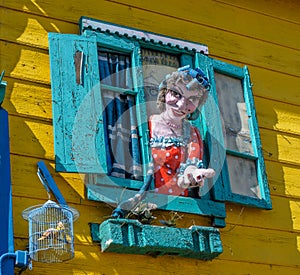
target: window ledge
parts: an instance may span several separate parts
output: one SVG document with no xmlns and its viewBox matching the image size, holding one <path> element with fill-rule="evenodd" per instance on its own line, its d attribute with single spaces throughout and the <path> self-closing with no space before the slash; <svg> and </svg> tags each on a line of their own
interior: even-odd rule
<svg viewBox="0 0 300 275">
<path fill-rule="evenodd" d="M 160 255 L 176 255 L 184 257 L 195 258 L 203 260 L 212 260 L 223 252 L 219 229 L 213 227 L 193 226 L 189 228 L 179 228 L 160 226 L 145 225 L 136 220 L 126 219 L 109 219 L 100 224 L 91 224 L 91 232 L 93 241 L 100 241 L 102 252 L 111 252 L 137 254 L 151 255 L 155 256 Z"/>
<path fill-rule="evenodd" d="M 225 222 L 226 212 L 224 203 L 205 199 L 193 199 L 195 198 L 176 196 L 176 197 L 168 195 L 163 194 L 159 194 L 152 191 L 148 191 L 144 201 L 156 204 L 160 210 L 164 210 L 177 211 L 185 213 L 195 214 L 199 215 L 210 216 L 213 218 L 213 225 L 217 227 L 225 227 Z M 137 194 L 137 190 L 131 190 L 115 186 L 102 185 L 98 184 L 86 184 L 86 193 L 89 200 L 99 201 L 104 202 L 111 205 L 117 205 L 116 198 L 120 198 L 124 201 L 131 198 Z"/>
</svg>

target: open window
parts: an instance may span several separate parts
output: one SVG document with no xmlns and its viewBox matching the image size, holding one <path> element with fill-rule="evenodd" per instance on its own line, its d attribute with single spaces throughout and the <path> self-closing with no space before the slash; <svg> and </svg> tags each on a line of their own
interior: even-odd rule
<svg viewBox="0 0 300 275">
<path fill-rule="evenodd" d="M 204 111 L 206 135 L 210 141 L 209 143 L 210 150 L 214 150 L 214 138 L 218 141 L 218 150 L 209 154 L 215 158 L 224 159 L 219 180 L 216 186 L 215 199 L 222 201 L 229 201 L 239 203 L 250 206 L 271 209 L 271 203 L 263 155 L 261 147 L 260 137 L 250 79 L 249 73 L 247 67 L 242 68 L 204 56 L 199 56 L 199 65 L 209 74 L 212 85 L 211 91 L 213 100 L 205 106 Z M 218 127 L 213 127 L 207 128 L 207 125 L 213 125 Z M 215 110 L 213 114 L 211 110 Z"/>
<path fill-rule="evenodd" d="M 211 83 L 211 95 L 204 107 L 201 115 L 194 123 L 199 129 L 204 139 L 206 151 L 204 162 L 219 172 L 214 180 L 207 181 L 204 188 L 200 192 L 200 199 L 159 194 L 150 191 L 147 195 L 147 200 L 154 202 L 162 209 L 212 216 L 214 225 L 223 226 L 226 215 L 224 201 L 228 200 L 259 207 L 270 208 L 270 202 L 255 113 L 248 71 L 210 58 L 206 46 L 199 44 L 158 35 L 87 18 L 81 18 L 81 35 L 49 33 L 49 42 L 55 147 L 56 170 L 64 172 L 77 172 L 87 174 L 87 195 L 89 199 L 115 204 L 134 195 L 142 186 L 146 180 L 147 166 L 150 160 L 148 117 L 157 111 L 155 103 L 158 91 L 158 86 L 165 74 L 185 65 L 193 67 L 202 67 L 208 75 Z"/>
</svg>

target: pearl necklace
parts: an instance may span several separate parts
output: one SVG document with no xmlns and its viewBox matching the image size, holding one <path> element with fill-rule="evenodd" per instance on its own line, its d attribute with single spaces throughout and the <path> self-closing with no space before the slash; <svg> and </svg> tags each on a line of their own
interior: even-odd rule
<svg viewBox="0 0 300 275">
<path fill-rule="evenodd" d="M 166 124 L 171 128 L 175 129 L 179 129 L 183 126 L 181 125 L 174 124 L 169 121 L 165 120 Z"/>
<path fill-rule="evenodd" d="M 182 128 L 182 124 L 179 125 L 171 122 L 165 117 L 165 114 L 161 114 L 163 115 L 161 116 L 163 120 L 171 129 L 175 129 L 177 130 Z"/>
</svg>

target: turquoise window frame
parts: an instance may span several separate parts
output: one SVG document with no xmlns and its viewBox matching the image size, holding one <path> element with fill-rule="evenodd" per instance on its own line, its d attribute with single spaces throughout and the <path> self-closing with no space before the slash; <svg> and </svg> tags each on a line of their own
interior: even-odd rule
<svg viewBox="0 0 300 275">
<path fill-rule="evenodd" d="M 207 72 L 212 86 L 211 91 L 214 102 L 219 108 L 217 90 L 216 92 L 215 72 L 239 79 L 242 82 L 243 94 L 245 102 L 253 151 L 253 155 L 235 152 L 226 148 L 221 124 L 221 117 L 220 113 L 212 115 L 209 109 L 212 106 L 206 105 L 204 111 L 203 110 L 204 126 L 212 122 L 218 126 L 214 134 L 220 143 L 221 147 L 225 148 L 225 151 L 221 149 L 216 157 L 220 159 L 225 158 L 224 164 L 221 171 L 221 174 L 215 186 L 215 199 L 219 201 L 228 201 L 245 205 L 245 206 L 256 207 L 266 209 L 272 209 L 272 205 L 267 178 L 266 171 L 258 125 L 250 75 L 247 66 L 244 66 L 243 68 L 218 60 L 202 55 L 197 57 L 197 62 L 200 67 Z M 254 160 L 256 164 L 258 186 L 261 194 L 261 199 L 239 194 L 233 192 L 231 188 L 228 166 L 229 165 L 226 158 L 227 154 L 240 157 L 244 159 Z M 208 143 L 211 151 L 212 145 L 209 141 Z"/>
<path fill-rule="evenodd" d="M 96 36 L 93 33 L 84 35 L 76 35 L 49 33 L 50 69 L 51 67 L 51 81 L 53 101 L 53 114 L 55 141 L 54 146 L 55 152 L 56 170 L 62 172 L 73 172 L 103 174 L 107 174 L 106 153 L 102 151 L 105 148 L 103 120 L 101 119 L 102 109 L 102 100 L 100 95 L 101 91 L 100 79 L 97 62 L 98 58 L 98 47 L 108 47 L 126 53 L 130 53 L 131 57 L 134 89 L 130 90 L 103 85 L 105 89 L 109 89 L 122 93 L 134 95 L 137 103 L 136 112 L 141 138 L 141 146 L 143 163 L 149 163 L 149 150 L 147 145 L 148 135 L 147 125 L 140 123 L 142 121 L 146 121 L 146 112 L 143 107 L 144 99 L 142 92 L 142 77 L 139 73 L 141 69 L 141 63 L 138 44 L 125 38 L 121 40 L 105 34 L 100 34 Z M 76 83 L 76 70 L 74 62 L 74 56 L 77 51 L 83 52 L 85 66 L 89 72 L 83 69 L 81 78 L 84 79 L 81 84 Z M 133 188 L 140 188 L 144 182 L 134 180 L 124 179 L 120 179 L 113 177 L 108 177 L 106 181 Z M 88 116 L 96 118 L 92 121 L 92 127 L 81 127 Z M 80 107 L 81 103 L 91 111 L 86 114 L 82 114 Z M 86 148 L 76 154 L 76 148 L 80 147 Z M 96 152 L 90 156 L 90 151 L 94 152 L 93 147 L 96 146 Z M 74 139 L 74 129 L 77 130 L 77 135 Z M 77 157 L 84 161 L 76 161 Z M 85 100 L 87 96 L 91 100 Z M 91 128 L 85 131 L 86 128 Z M 93 91 L 88 92 L 89 89 Z"/>
<path fill-rule="evenodd" d="M 78 118 L 78 109 L 76 104 L 80 104 L 87 95 L 87 87 L 99 86 L 100 80 L 97 62 L 98 48 L 99 46 L 131 54 L 133 73 L 134 90 L 130 91 L 114 88 L 123 92 L 128 92 L 136 95 L 137 111 L 138 122 L 146 121 L 147 113 L 144 106 L 142 63 L 140 49 L 143 47 L 180 55 L 180 61 L 181 65 L 201 66 L 207 73 L 212 83 L 212 90 L 215 94 L 213 68 L 220 71 L 222 66 L 235 75 L 242 78 L 246 70 L 212 59 L 207 56 L 207 47 L 203 45 L 145 32 L 121 26 L 120 28 L 128 33 L 121 33 L 118 25 L 84 17 L 80 18 L 80 35 L 73 35 L 53 33 L 49 33 L 49 41 L 51 84 L 53 100 L 53 120 L 55 141 L 54 145 L 56 160 L 56 170 L 63 172 L 77 172 L 87 174 L 86 192 L 88 199 L 113 204 L 117 203 L 116 198 L 128 199 L 133 196 L 136 189 L 140 189 L 144 182 L 140 181 L 107 176 L 106 155 L 99 149 L 104 149 L 103 123 L 101 119 L 102 107 L 101 95 L 95 92 L 90 96 L 95 102 L 89 101 L 90 110 L 95 114 L 87 113 Z M 215 184 L 210 191 L 210 198 L 205 196 L 201 199 L 178 197 L 168 195 L 156 194 L 150 190 L 145 199 L 158 204 L 160 209 L 184 212 L 208 216 L 212 217 L 212 225 L 224 228 L 226 219 L 225 201 L 232 201 L 257 207 L 270 208 L 270 202 L 261 149 L 259 149 L 260 170 L 263 180 L 261 187 L 264 192 L 264 199 L 267 203 L 252 201 L 232 193 L 226 177 L 226 164 L 222 167 L 222 171 Z M 86 149 L 79 152 L 73 152 L 75 147 L 71 140 L 74 133 L 75 120 L 84 124 L 84 119 L 90 115 L 101 118 L 96 120 L 96 122 L 92 130 L 79 124 L 83 133 L 79 135 L 78 142 Z M 206 125 L 212 116 L 216 125 L 220 125 L 217 114 L 212 114 L 206 105 L 201 116 L 194 124 L 199 128 L 205 138 L 209 133 Z M 82 71 L 85 81 L 79 85 L 75 85 L 76 81 L 74 58 L 76 51 L 82 51 L 85 59 L 87 69 Z M 144 123 L 137 123 L 140 125 L 142 158 L 145 165 L 149 162 L 150 154 L 148 139 L 148 126 Z M 254 102 L 250 100 L 246 108 L 254 109 Z M 207 138 L 208 148 L 210 152 L 214 145 Z M 90 26 L 90 22 L 96 26 L 103 23 L 105 28 L 101 28 Z M 258 131 L 257 122 L 253 121 L 253 127 Z M 79 165 L 75 163 L 78 158 L 88 161 L 81 161 Z M 74 91 L 75 97 L 70 97 L 70 91 Z M 221 141 L 220 131 L 215 133 Z M 144 181 L 146 180 L 146 169 L 144 168 Z M 221 152 L 217 151 L 216 161 Z M 113 193 L 115 199 L 110 198 Z M 259 136 L 254 139 L 259 141 Z M 96 151 L 94 145 L 96 139 Z M 260 142 L 256 145 L 260 148 Z M 91 155 L 89 149 L 94 153 Z"/>
<path fill-rule="evenodd" d="M 116 87 L 101 84 L 100 87 L 121 93 L 135 95 L 136 105 L 136 113 L 138 126 L 138 130 L 140 137 L 140 143 L 142 162 L 144 164 L 149 163 L 149 159 L 148 132 L 148 128 L 143 121 L 147 121 L 147 114 L 145 108 L 145 102 L 143 92 L 143 78 L 141 73 L 142 69 L 142 62 L 140 53 L 140 46 L 137 42 L 124 38 L 120 39 L 119 37 L 113 36 L 107 33 L 96 33 L 88 30 L 82 34 L 86 37 L 92 37 L 96 36 L 97 48 L 101 48 L 102 47 L 117 51 L 126 54 L 130 54 L 131 58 L 132 70 L 133 90 L 128 90 Z M 110 183 L 129 188 L 137 189 L 141 188 L 144 182 L 136 180 L 120 178 L 105 175 L 105 178 L 100 176 L 101 183 L 112 184 Z M 143 177 L 145 182 L 147 172 L 146 165 L 143 165 Z M 106 162 L 105 154 L 101 154 L 102 162 Z M 102 141 L 104 144 L 104 136 L 101 136 Z"/>
</svg>

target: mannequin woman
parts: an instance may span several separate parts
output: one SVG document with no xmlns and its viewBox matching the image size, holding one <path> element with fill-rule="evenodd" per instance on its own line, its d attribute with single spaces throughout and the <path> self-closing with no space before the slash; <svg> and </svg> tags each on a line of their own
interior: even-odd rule
<svg viewBox="0 0 300 275">
<path fill-rule="evenodd" d="M 194 70 L 184 66 L 171 74 L 167 75 L 159 87 L 159 92 L 157 102 L 160 114 L 152 115 L 149 120 L 150 138 L 150 143 L 153 161 L 149 168 L 146 182 L 136 195 L 120 204 L 113 212 L 112 217 L 125 217 L 129 210 L 133 209 L 146 195 L 154 175 L 155 188 L 155 192 L 165 194 L 179 196 L 189 196 L 189 193 L 197 193 L 195 192 L 189 192 L 203 186 L 205 178 L 211 178 L 216 174 L 213 169 L 204 169 L 202 164 L 203 154 L 203 143 L 198 129 L 192 126 L 188 120 L 195 119 L 199 113 L 199 109 L 206 101 L 208 94 L 209 83 L 203 72 L 197 68 Z"/>
<path fill-rule="evenodd" d="M 206 101 L 208 92 L 209 84 L 203 72 L 198 68 L 194 70 L 186 66 L 166 76 L 159 88 L 157 103 L 161 113 L 150 117 L 149 123 L 150 135 L 150 144 L 152 152 L 155 186 L 155 192 L 164 194 L 175 195 L 188 196 L 190 188 L 203 187 L 205 178 L 212 178 L 215 174 L 214 169 L 204 169 L 202 164 L 203 154 L 203 143 L 198 129 L 192 126 L 188 120 L 195 119 L 199 113 L 199 109 Z"/>
</svg>

